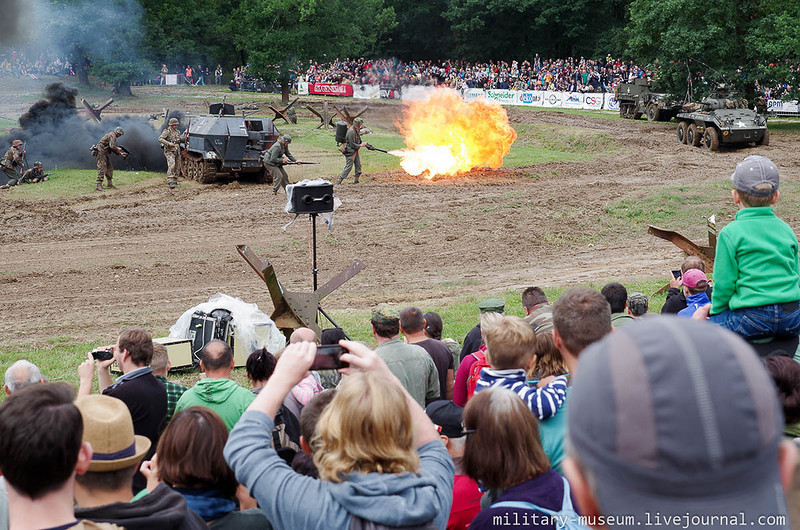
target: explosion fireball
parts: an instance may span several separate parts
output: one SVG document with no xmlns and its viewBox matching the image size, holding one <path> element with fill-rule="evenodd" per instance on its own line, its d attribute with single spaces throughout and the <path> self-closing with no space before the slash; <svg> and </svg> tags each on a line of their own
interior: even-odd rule
<svg viewBox="0 0 800 530">
<path fill-rule="evenodd" d="M 397 125 L 408 148 L 390 152 L 394 155 L 402 158 L 401 167 L 409 174 L 415 176 L 425 173 L 425 178 L 432 179 L 437 175 L 451 176 L 466 172 L 476 167 L 488 167 L 496 169 L 502 166 L 503 157 L 508 154 L 517 134 L 509 124 L 506 111 L 498 103 L 482 100 L 465 103 L 457 93 L 450 89 L 437 89 L 427 99 L 409 103 L 404 110 L 402 120 Z"/>
</svg>

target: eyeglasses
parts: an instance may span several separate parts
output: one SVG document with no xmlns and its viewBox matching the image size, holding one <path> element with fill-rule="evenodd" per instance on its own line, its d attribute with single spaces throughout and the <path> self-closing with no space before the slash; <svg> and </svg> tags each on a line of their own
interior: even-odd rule
<svg viewBox="0 0 800 530">
<path fill-rule="evenodd" d="M 461 435 L 467 435 L 471 434 L 476 433 L 476 430 L 474 429 L 465 429 L 461 431 Z"/>
</svg>

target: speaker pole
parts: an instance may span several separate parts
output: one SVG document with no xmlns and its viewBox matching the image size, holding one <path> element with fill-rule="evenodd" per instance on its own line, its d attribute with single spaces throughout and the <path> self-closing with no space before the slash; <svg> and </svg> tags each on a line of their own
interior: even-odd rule
<svg viewBox="0 0 800 530">
<path fill-rule="evenodd" d="M 318 283 L 317 252 L 317 244 L 316 221 L 317 213 L 312 213 L 308 215 L 310 215 L 312 223 L 312 260 L 313 290 L 316 291 L 318 287 Z"/>
</svg>

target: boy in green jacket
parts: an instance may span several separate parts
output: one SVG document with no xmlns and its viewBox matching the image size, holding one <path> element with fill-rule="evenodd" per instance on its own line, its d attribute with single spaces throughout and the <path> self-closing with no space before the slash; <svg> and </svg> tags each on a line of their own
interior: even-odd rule
<svg viewBox="0 0 800 530">
<path fill-rule="evenodd" d="M 740 208 L 733 222 L 724 227 L 719 234 L 714 265 L 714 287 L 709 319 L 749 340 L 771 337 L 785 337 L 797 335 L 800 331 L 800 276 L 798 261 L 798 241 L 792 229 L 775 215 L 772 207 L 778 199 L 779 171 L 772 161 L 763 156 L 753 155 L 738 164 L 731 178 L 733 182 L 733 200 Z"/>
</svg>

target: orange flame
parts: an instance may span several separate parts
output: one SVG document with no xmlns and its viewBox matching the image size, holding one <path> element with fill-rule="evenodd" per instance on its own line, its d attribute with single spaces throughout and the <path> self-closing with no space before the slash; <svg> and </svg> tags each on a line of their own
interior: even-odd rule
<svg viewBox="0 0 800 530">
<path fill-rule="evenodd" d="M 402 158 L 401 167 L 409 174 L 415 176 L 426 173 L 426 179 L 432 179 L 437 175 L 454 175 L 468 171 L 476 167 L 489 167 L 496 169 L 502 166 L 503 157 L 508 154 L 517 134 L 509 124 L 506 111 L 498 103 L 482 100 L 467 103 L 452 89 L 437 89 L 425 100 L 412 102 L 406 105 L 401 122 L 397 124 L 408 149 L 396 150 L 390 153 Z"/>
</svg>

